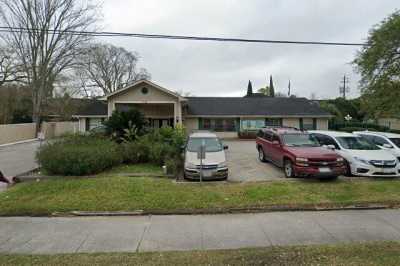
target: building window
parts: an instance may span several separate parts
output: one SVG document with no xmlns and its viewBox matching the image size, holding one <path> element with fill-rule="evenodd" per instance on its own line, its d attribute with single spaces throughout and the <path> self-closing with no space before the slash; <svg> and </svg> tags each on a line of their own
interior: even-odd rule
<svg viewBox="0 0 400 266">
<path fill-rule="evenodd" d="M 102 125 L 102 119 L 100 118 L 89 118 L 88 121 L 89 122 L 88 125 L 88 130 L 90 130 L 99 126 Z"/>
<path fill-rule="evenodd" d="M 316 122 L 314 122 L 314 120 L 315 119 L 305 118 L 303 120 L 303 128 L 301 129 L 308 130 L 315 130 L 316 128 Z"/>
<path fill-rule="evenodd" d="M 203 130 L 208 130 L 220 132 L 227 132 L 232 131 L 230 132 L 236 131 L 236 126 L 235 119 L 203 119 L 201 124 L 200 122 L 200 129 Z"/>
<path fill-rule="evenodd" d="M 265 120 L 263 119 L 244 119 L 246 120 L 241 120 L 241 129 L 244 130 L 256 130 L 261 128 L 265 126 Z"/>
<path fill-rule="evenodd" d="M 143 87 L 141 90 L 142 94 L 147 94 L 148 92 L 148 88 L 147 87 Z"/>
<path fill-rule="evenodd" d="M 280 118 L 266 118 L 265 121 L 265 125 L 268 126 L 274 126 L 278 127 L 282 126 L 282 119 Z"/>
</svg>

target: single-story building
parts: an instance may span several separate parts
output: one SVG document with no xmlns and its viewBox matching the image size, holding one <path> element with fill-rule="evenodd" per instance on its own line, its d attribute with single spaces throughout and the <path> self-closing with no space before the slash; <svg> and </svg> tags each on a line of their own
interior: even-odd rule
<svg viewBox="0 0 400 266">
<path fill-rule="evenodd" d="M 150 126 L 156 128 L 181 124 L 190 132 L 194 130 L 210 130 L 225 138 L 237 137 L 239 131 L 255 130 L 264 126 L 274 125 L 279 126 L 290 126 L 305 129 L 316 129 L 321 130 L 328 129 L 328 120 L 332 115 L 321 109 L 318 104 L 305 98 L 293 98 L 271 97 L 258 95 L 242 97 L 183 97 L 174 92 L 147 80 L 140 80 L 124 88 L 114 92 L 99 100 L 93 100 L 78 111 L 74 117 L 79 119 L 79 131 L 84 132 L 99 125 L 116 110 L 126 110 L 130 108 L 136 108 L 143 113 Z"/>
</svg>

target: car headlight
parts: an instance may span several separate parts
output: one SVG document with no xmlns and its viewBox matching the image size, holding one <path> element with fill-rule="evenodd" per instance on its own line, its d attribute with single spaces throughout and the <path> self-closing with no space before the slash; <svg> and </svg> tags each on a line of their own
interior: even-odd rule
<svg viewBox="0 0 400 266">
<path fill-rule="evenodd" d="M 218 166 L 218 168 L 223 168 L 227 167 L 227 166 L 226 162 L 222 162 L 224 163 L 219 163 Z"/>
<path fill-rule="evenodd" d="M 355 160 L 362 163 L 370 165 L 369 161 L 365 159 L 358 157 L 354 157 Z"/>
<path fill-rule="evenodd" d="M 301 157 L 297 157 L 296 160 L 296 165 L 305 167 L 308 166 L 308 159 L 306 158 Z"/>
<path fill-rule="evenodd" d="M 185 168 L 194 169 L 198 168 L 197 167 L 195 164 L 188 162 L 185 163 Z"/>
</svg>

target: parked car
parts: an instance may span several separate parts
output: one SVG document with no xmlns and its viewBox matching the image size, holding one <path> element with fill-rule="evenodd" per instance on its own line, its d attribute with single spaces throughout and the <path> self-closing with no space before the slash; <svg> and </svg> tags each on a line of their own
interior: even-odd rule
<svg viewBox="0 0 400 266">
<path fill-rule="evenodd" d="M 202 180 L 226 180 L 228 177 L 228 167 L 226 161 L 225 151 L 228 147 L 223 145 L 220 139 L 213 133 L 206 131 L 201 132 L 196 132 L 191 134 L 188 138 L 185 148 L 184 177 L 188 179 L 196 180 L 200 180 L 200 172 L 202 172 Z M 204 145 L 205 157 L 202 161 L 202 165 L 199 156 L 199 150 L 202 145 Z"/>
<path fill-rule="evenodd" d="M 345 159 L 346 169 L 347 167 L 346 175 L 381 177 L 387 176 L 396 177 L 400 176 L 400 165 L 398 159 L 389 152 L 380 148 L 366 139 L 357 135 L 350 133 L 330 131 L 311 131 L 312 135 L 318 140 L 320 144 L 334 150 Z"/>
<path fill-rule="evenodd" d="M 389 133 L 385 132 L 360 131 L 357 131 L 352 133 L 363 137 L 370 141 L 381 148 L 386 150 L 390 152 L 400 161 L 400 134 Z"/>
<path fill-rule="evenodd" d="M 256 142 L 256 147 L 258 151 L 260 161 L 264 162 L 269 161 L 278 166 L 284 168 L 285 177 L 310 177 L 334 179 L 345 173 L 345 167 L 343 158 L 331 150 L 321 147 L 316 139 L 309 133 L 292 128 L 264 128 L 258 131 Z"/>
</svg>

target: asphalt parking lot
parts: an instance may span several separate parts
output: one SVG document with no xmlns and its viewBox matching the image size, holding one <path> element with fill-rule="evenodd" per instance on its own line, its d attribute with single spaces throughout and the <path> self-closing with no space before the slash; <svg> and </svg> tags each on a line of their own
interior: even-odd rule
<svg viewBox="0 0 400 266">
<path fill-rule="evenodd" d="M 283 171 L 277 167 L 270 163 L 263 163 L 258 160 L 258 154 L 256 148 L 255 140 L 225 140 L 222 142 L 230 147 L 226 150 L 227 162 L 229 169 L 229 175 L 228 180 L 232 182 L 247 182 L 266 181 L 279 180 L 285 179 Z"/>
</svg>

